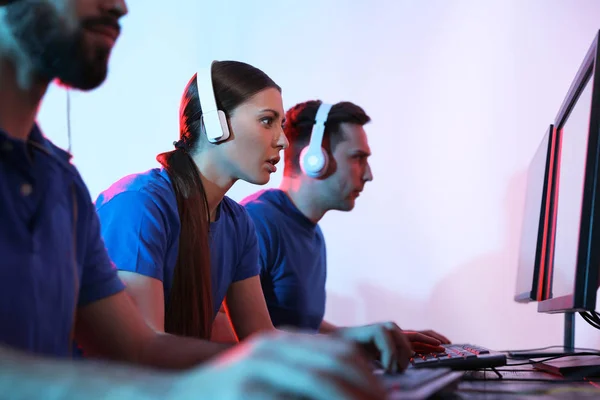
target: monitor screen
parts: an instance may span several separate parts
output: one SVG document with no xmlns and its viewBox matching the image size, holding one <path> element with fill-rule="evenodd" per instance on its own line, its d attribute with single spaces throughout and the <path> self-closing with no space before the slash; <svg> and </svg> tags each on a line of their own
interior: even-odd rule
<svg viewBox="0 0 600 400">
<path fill-rule="evenodd" d="M 560 149 L 558 153 L 557 194 L 555 206 L 556 210 L 555 237 L 553 253 L 553 272 L 550 296 L 554 298 L 573 294 L 575 289 L 575 278 L 577 269 L 580 228 L 582 216 L 582 210 L 590 120 L 590 115 L 592 95 L 592 80 L 588 79 L 580 95 L 566 120 L 559 129 L 560 141 Z"/>
<path fill-rule="evenodd" d="M 544 286 L 545 299 L 538 303 L 538 312 L 557 313 L 591 311 L 595 311 L 600 259 L 600 224 L 596 223 L 600 217 L 600 70 L 597 66 L 600 49 L 597 33 L 573 81 L 556 117 L 556 155 L 552 173 L 555 177 L 550 198 L 550 219 L 548 240 L 549 244 L 547 270 Z"/>
<path fill-rule="evenodd" d="M 543 276 L 547 250 L 546 238 L 549 212 L 547 199 L 549 194 L 551 168 L 554 152 L 554 128 L 551 124 L 542 139 L 528 167 L 526 193 L 524 213 L 522 222 L 521 239 L 519 251 L 515 301 L 522 302 L 538 301 L 543 299 Z"/>
</svg>

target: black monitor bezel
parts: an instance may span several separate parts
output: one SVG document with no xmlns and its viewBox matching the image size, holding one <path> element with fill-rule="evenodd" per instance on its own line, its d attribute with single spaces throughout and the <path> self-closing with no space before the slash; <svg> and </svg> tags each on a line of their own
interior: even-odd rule
<svg viewBox="0 0 600 400">
<path fill-rule="evenodd" d="M 552 208 L 552 220 L 550 234 L 550 250 L 545 285 L 548 298 L 538 303 L 538 312 L 549 313 L 558 313 L 588 311 L 594 311 L 596 304 L 596 292 L 598 288 L 598 271 L 600 264 L 600 190 L 599 186 L 600 172 L 600 151 L 599 147 L 600 125 L 600 69 L 595 68 L 599 54 L 597 34 L 592 43 L 562 104 L 555 120 L 557 143 L 557 154 L 554 173 L 555 179 L 559 180 L 560 162 L 560 154 L 562 143 L 563 127 L 586 85 L 591 79 L 592 93 L 588 131 L 588 143 L 582 205 L 582 213 L 574 287 L 571 294 L 554 298 L 551 292 L 553 276 L 553 265 L 558 189 L 559 183 L 553 185 Z"/>
<path fill-rule="evenodd" d="M 550 199 L 552 198 L 553 172 L 556 144 L 555 126 L 551 123 L 543 137 L 542 144 L 547 137 L 547 143 L 541 203 L 538 221 L 538 233 L 536 247 L 536 252 L 530 290 L 521 292 L 515 292 L 514 301 L 520 303 L 526 303 L 545 300 L 547 298 L 545 280 L 546 266 L 548 261 L 547 250 L 548 245 L 547 240 L 549 236 Z M 519 260 L 518 268 L 523 268 Z M 530 164 L 530 168 L 535 158 L 533 158 Z M 538 154 L 539 146 L 534 156 Z"/>
</svg>

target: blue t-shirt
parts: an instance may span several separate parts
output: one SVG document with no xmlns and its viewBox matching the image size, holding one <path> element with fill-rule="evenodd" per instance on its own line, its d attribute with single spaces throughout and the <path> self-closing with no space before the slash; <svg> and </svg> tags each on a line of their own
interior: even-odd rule
<svg viewBox="0 0 600 400">
<path fill-rule="evenodd" d="M 259 259 L 261 270 L 261 283 L 271 318 L 275 326 L 292 326 L 317 331 L 321 324 L 325 312 L 326 250 L 324 238 L 320 227 L 302 214 L 283 191 L 275 189 L 261 191 L 246 198 L 242 202 L 254 222 L 258 238 L 260 252 Z"/>
<path fill-rule="evenodd" d="M 76 305 L 83 306 L 122 291 L 124 286 L 108 256 L 100 234 L 99 222 L 88 191 L 75 167 L 70 162 L 70 155 L 57 147 L 44 137 L 36 124 L 31 131 L 28 142 L 15 140 L 0 130 L 0 342 L 19 349 L 52 356 L 65 357 L 71 354 L 72 345 L 69 340 Z"/>
<path fill-rule="evenodd" d="M 97 198 L 96 207 L 101 223 L 101 231 L 110 256 L 119 270 L 134 272 L 163 281 L 165 307 L 169 298 L 179 247 L 180 223 L 175 193 L 166 170 L 161 168 L 125 177 L 115 183 Z M 209 238 L 210 242 L 211 276 L 214 313 L 217 313 L 229 287 L 232 283 L 258 275 L 258 249 L 254 225 L 243 207 L 228 197 L 224 197 L 218 208 L 216 220 L 210 224 Z"/>
</svg>

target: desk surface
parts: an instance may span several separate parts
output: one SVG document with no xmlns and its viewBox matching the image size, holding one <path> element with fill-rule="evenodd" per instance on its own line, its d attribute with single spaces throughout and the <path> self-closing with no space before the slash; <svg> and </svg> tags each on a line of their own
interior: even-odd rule
<svg viewBox="0 0 600 400">
<path fill-rule="evenodd" d="M 600 378 L 596 378 L 586 381 L 571 381 L 558 376 L 535 370 L 531 365 L 521 365 L 517 366 L 506 366 L 496 369 L 502 375 L 502 379 L 494 372 L 490 370 L 482 371 L 466 371 L 463 378 L 453 390 L 448 390 L 435 396 L 434 399 L 501 399 L 554 399 L 600 399 Z"/>
</svg>

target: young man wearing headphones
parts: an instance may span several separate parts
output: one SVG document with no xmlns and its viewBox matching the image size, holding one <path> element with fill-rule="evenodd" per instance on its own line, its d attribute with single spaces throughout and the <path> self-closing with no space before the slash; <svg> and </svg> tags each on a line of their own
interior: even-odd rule
<svg viewBox="0 0 600 400">
<path fill-rule="evenodd" d="M 332 105 L 316 101 L 308 101 L 296 105 L 286 112 L 285 133 L 290 143 L 284 154 L 285 165 L 284 178 L 279 189 L 262 190 L 246 198 L 242 202 L 253 219 L 259 240 L 261 275 L 261 283 L 272 320 L 275 326 L 292 326 L 323 333 L 335 332 L 339 328 L 323 319 L 325 311 L 326 249 L 324 237 L 318 223 L 329 210 L 351 211 L 366 183 L 374 178 L 368 159 L 371 153 L 364 127 L 371 119 L 362 108 L 350 102 L 342 102 Z M 405 331 L 413 345 L 413 349 L 437 351 L 443 351 L 440 345 L 450 342 L 444 336 L 432 331 L 417 332 Z M 435 341 L 435 345 L 423 345 L 423 334 Z"/>
</svg>

